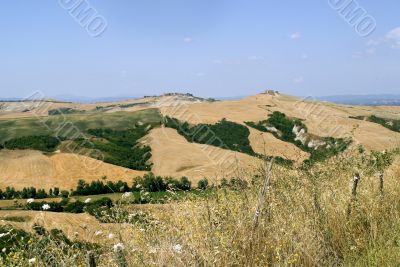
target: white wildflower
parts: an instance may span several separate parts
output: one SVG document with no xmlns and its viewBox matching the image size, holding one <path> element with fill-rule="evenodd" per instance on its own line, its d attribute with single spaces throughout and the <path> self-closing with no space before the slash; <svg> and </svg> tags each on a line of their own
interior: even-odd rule
<svg viewBox="0 0 400 267">
<path fill-rule="evenodd" d="M 98 236 L 103 234 L 104 233 L 100 230 L 95 232 L 95 236 Z"/>
<path fill-rule="evenodd" d="M 141 184 L 137 184 L 136 187 L 137 189 L 141 188 Z"/>
<path fill-rule="evenodd" d="M 178 254 L 182 253 L 182 245 L 178 244 L 177 244 L 173 246 L 173 250 L 177 253 L 180 253 Z"/>
<path fill-rule="evenodd" d="M 132 192 L 125 192 L 122 196 L 123 200 L 124 199 L 132 197 Z"/>
<path fill-rule="evenodd" d="M 36 262 L 36 258 L 32 258 L 28 260 L 29 263 L 33 263 Z"/>
<path fill-rule="evenodd" d="M 121 243 L 117 243 L 119 244 L 115 244 L 113 247 L 114 252 L 118 252 L 119 251 L 124 250 L 124 245 Z"/>
<path fill-rule="evenodd" d="M 51 208 L 49 204 L 44 204 L 42 207 L 43 210 L 49 210 Z"/>
<path fill-rule="evenodd" d="M 6 253 L 6 248 L 3 248 L 2 251 L 4 253 Z"/>
<path fill-rule="evenodd" d="M 27 203 L 30 204 L 34 202 L 34 199 L 33 198 L 29 198 L 28 200 L 27 198 Z"/>
<path fill-rule="evenodd" d="M 87 204 L 91 202 L 91 198 L 88 198 L 83 202 Z"/>
<path fill-rule="evenodd" d="M 108 236 L 109 239 L 113 239 L 114 238 L 114 234 L 110 233 Z"/>
</svg>

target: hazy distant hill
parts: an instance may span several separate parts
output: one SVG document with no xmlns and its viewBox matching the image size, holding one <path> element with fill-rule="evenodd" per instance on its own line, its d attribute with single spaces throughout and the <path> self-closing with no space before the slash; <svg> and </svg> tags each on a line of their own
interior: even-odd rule
<svg viewBox="0 0 400 267">
<path fill-rule="evenodd" d="M 394 95 L 386 94 L 384 95 L 341 95 L 331 96 L 317 97 L 318 100 L 321 100 L 335 103 L 353 105 L 359 105 L 382 106 L 400 106 L 400 95 Z"/>
</svg>

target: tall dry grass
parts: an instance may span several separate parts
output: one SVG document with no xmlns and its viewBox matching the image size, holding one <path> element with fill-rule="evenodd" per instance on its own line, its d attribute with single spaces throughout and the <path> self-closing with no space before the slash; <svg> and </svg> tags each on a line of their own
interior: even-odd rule
<svg viewBox="0 0 400 267">
<path fill-rule="evenodd" d="M 400 168 L 398 160 L 385 170 L 384 191 L 381 195 L 379 174 L 384 168 L 368 152 L 349 151 L 324 163 L 305 169 L 289 169 L 274 165 L 267 189 L 260 208 L 259 202 L 260 189 L 264 183 L 267 169 L 261 166 L 258 176 L 254 177 L 247 189 L 237 190 L 221 188 L 207 198 L 195 198 L 147 210 L 150 219 L 143 222 L 133 224 L 119 223 L 120 231 L 115 242 L 123 244 L 124 257 L 130 266 L 398 266 L 400 262 L 400 188 L 398 182 L 400 178 Z M 117 266 L 117 259 L 109 243 L 94 251 L 99 266 Z M 352 183 L 355 172 L 360 174 L 361 179 L 358 185 L 356 196 L 352 196 Z M 129 206 L 118 206 L 119 211 L 124 214 L 135 213 L 136 207 Z M 260 211 L 256 224 L 254 218 L 258 206 Z M 83 264 L 82 260 L 75 265 Z"/>
</svg>

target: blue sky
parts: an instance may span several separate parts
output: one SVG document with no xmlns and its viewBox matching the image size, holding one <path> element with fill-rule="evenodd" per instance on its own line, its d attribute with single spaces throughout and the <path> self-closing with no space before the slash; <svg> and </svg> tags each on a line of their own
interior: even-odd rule
<svg viewBox="0 0 400 267">
<path fill-rule="evenodd" d="M 396 0 L 359 0 L 355 3 L 376 21 L 376 28 L 368 37 L 362 37 L 330 3 L 349 0 L 274 0 L 114 0 L 90 0 L 85 2 L 96 10 L 95 14 L 103 17 L 107 24 L 105 31 L 98 37 L 93 37 L 62 4 L 73 0 L 43 0 L 39 1 L 5 0 L 0 11 L 0 98 L 26 96 L 39 89 L 49 96 L 72 95 L 97 97 L 150 95 L 173 91 L 190 92 L 204 97 L 237 96 L 254 94 L 266 89 L 273 89 L 295 95 L 377 94 L 390 93 L 400 93 L 400 2 Z"/>
</svg>

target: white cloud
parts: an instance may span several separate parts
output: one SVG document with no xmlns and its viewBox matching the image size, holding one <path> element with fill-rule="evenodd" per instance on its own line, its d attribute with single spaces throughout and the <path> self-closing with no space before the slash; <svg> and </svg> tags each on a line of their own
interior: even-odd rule
<svg viewBox="0 0 400 267">
<path fill-rule="evenodd" d="M 390 48 L 396 49 L 400 49 L 400 26 L 389 31 L 383 38 L 375 39 L 371 39 L 367 41 L 365 45 L 371 49 L 374 49 L 382 45 L 389 45 Z M 371 54 L 371 50 L 367 50 L 366 53 Z M 375 50 L 372 52 L 374 53 L 376 51 Z"/>
<path fill-rule="evenodd" d="M 293 40 L 301 38 L 301 34 L 299 32 L 295 32 L 293 33 L 289 36 L 291 40 L 292 39 Z"/>
<path fill-rule="evenodd" d="M 194 41 L 193 38 L 189 37 L 186 37 L 182 40 L 186 43 L 192 43 Z"/>
<path fill-rule="evenodd" d="M 293 83 L 296 84 L 300 84 L 304 82 L 304 80 L 303 76 L 299 76 L 299 77 L 294 78 Z"/>
<path fill-rule="evenodd" d="M 400 27 L 398 27 L 388 32 L 385 37 L 386 42 L 393 48 L 400 48 Z"/>
</svg>

